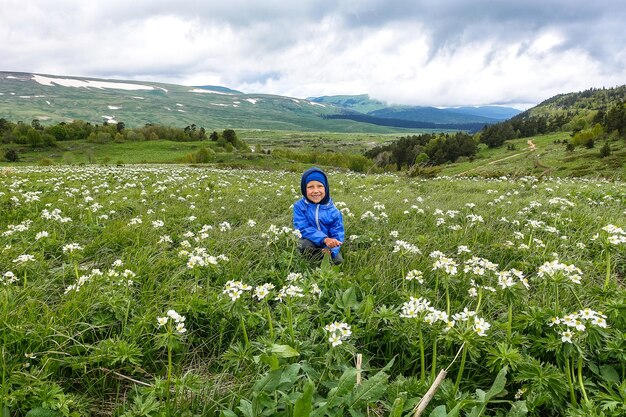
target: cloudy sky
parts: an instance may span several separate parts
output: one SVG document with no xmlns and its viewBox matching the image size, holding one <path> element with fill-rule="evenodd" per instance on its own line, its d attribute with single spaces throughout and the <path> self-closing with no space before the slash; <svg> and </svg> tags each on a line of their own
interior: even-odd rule
<svg viewBox="0 0 626 417">
<path fill-rule="evenodd" d="M 500 104 L 528 107 L 554 95 L 596 87 L 609 87 L 626 84 L 626 1 L 621 0 L 193 0 L 4 0 L 0 1 L 0 70 L 162 82 L 189 85 L 221 85 L 251 93 L 270 93 L 302 98 L 311 96 L 366 93 L 388 103 L 443 106 Z"/>
</svg>

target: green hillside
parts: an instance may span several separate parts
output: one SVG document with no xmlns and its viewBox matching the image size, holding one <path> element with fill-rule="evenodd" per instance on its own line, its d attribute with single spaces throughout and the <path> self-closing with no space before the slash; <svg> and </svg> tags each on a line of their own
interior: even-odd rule
<svg viewBox="0 0 626 417">
<path fill-rule="evenodd" d="M 339 112 L 333 106 L 287 97 L 263 94 L 240 94 L 233 90 L 211 86 L 195 87 L 148 82 L 105 80 L 81 77 L 62 77 L 24 73 L 0 72 L 0 117 L 12 121 L 23 121 L 29 123 L 34 119 L 39 119 L 43 125 L 79 119 L 93 123 L 112 122 L 124 122 L 127 127 L 142 126 L 149 123 L 180 127 L 194 124 L 210 129 L 234 128 L 239 129 L 258 129 L 353 132 L 372 132 L 385 133 L 402 131 L 397 128 L 385 127 L 345 120 L 330 120 L 322 117 Z"/>
</svg>

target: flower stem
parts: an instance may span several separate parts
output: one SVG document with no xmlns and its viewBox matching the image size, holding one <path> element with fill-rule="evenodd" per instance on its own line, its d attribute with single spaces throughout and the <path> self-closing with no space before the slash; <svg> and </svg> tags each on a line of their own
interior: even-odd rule
<svg viewBox="0 0 626 417">
<path fill-rule="evenodd" d="M 244 339 L 246 350 L 249 346 L 249 341 L 245 325 L 245 322 L 242 314 L 240 317 L 240 322 Z"/>
<path fill-rule="evenodd" d="M 289 305 L 287 308 L 287 314 L 289 329 L 290 340 L 292 344 L 294 343 L 295 339 L 293 327 L 293 322 L 291 308 Z"/>
<path fill-rule="evenodd" d="M 607 290 L 608 287 L 610 282 L 611 270 L 611 255 L 609 251 L 607 249 L 607 261 L 606 274 L 604 286 L 604 290 Z"/>
<path fill-rule="evenodd" d="M 559 316 L 559 290 L 558 283 L 556 283 L 554 284 L 555 292 L 555 315 Z"/>
<path fill-rule="evenodd" d="M 468 349 L 463 349 L 460 366 L 455 383 L 453 391 L 453 396 L 456 397 L 456 394 L 458 390 L 464 369 L 466 360 L 467 350 Z"/>
<path fill-rule="evenodd" d="M 574 389 L 573 378 L 571 370 L 569 357 L 565 357 L 565 373 L 569 388 L 570 397 L 570 401 L 572 405 L 577 405 L 577 402 Z"/>
<path fill-rule="evenodd" d="M 431 378 L 434 382 L 436 376 L 437 360 L 437 337 L 435 336 L 433 337 L 432 354 L 432 361 L 431 374 Z"/>
<path fill-rule="evenodd" d="M 421 321 L 418 321 L 418 333 L 420 349 L 420 381 L 423 382 L 425 381 L 425 356 L 422 331 L 421 325 Z"/>
<path fill-rule="evenodd" d="M 267 312 L 268 325 L 269 325 L 270 338 L 273 340 L 274 338 L 274 332 L 272 320 L 271 311 L 269 307 L 270 306 L 266 304 Z"/>
<path fill-rule="evenodd" d="M 507 336 L 507 340 L 510 344 L 511 339 L 512 329 L 512 325 L 513 303 L 509 301 L 508 312 L 508 317 Z"/>
<path fill-rule="evenodd" d="M 449 316 L 450 314 L 450 302 L 449 285 L 447 279 L 446 282 L 445 290 L 446 296 L 446 302 L 447 308 L 446 312 Z"/>
<path fill-rule="evenodd" d="M 586 404 L 586 405 L 590 405 L 590 403 L 584 386 L 582 374 L 583 363 L 583 359 L 581 355 L 578 360 L 578 380 L 581 391 Z"/>
<path fill-rule="evenodd" d="M 170 415 L 170 388 L 171 384 L 172 368 L 172 350 L 168 342 L 168 366 L 167 370 L 166 391 L 167 416 L 168 415 Z"/>
</svg>

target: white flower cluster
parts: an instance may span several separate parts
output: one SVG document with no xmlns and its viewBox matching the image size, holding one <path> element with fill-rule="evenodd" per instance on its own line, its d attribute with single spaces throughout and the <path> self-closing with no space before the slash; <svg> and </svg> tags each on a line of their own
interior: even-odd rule
<svg viewBox="0 0 626 417">
<path fill-rule="evenodd" d="M 405 279 L 409 281 L 415 280 L 421 284 L 423 284 L 424 281 L 423 276 L 423 272 L 418 270 L 412 270 L 407 273 Z"/>
<path fill-rule="evenodd" d="M 7 285 L 17 282 L 17 278 L 13 272 L 12 271 L 8 271 L 1 275 L 0 278 L 0 284 Z"/>
<path fill-rule="evenodd" d="M 56 221 L 60 223 L 65 223 L 70 222 L 73 220 L 71 218 L 62 216 L 62 211 L 59 209 L 55 209 L 54 208 L 52 212 L 50 212 L 46 209 L 44 209 L 41 214 L 41 217 L 47 220 L 51 220 Z"/>
<path fill-rule="evenodd" d="M 289 282 L 300 281 L 303 277 L 302 273 L 301 273 L 292 272 L 287 275 L 286 280 L 287 281 Z"/>
<path fill-rule="evenodd" d="M 224 255 L 213 256 L 208 254 L 206 248 L 198 247 L 193 249 L 191 253 L 185 250 L 181 250 L 179 253 L 180 256 L 188 256 L 187 266 L 190 270 L 196 267 L 203 267 L 211 265 L 217 265 L 221 261 L 228 262 L 229 258 Z"/>
<path fill-rule="evenodd" d="M 548 204 L 551 205 L 558 205 L 560 210 L 563 210 L 567 208 L 575 207 L 575 204 L 564 198 L 559 197 L 555 197 L 548 200 Z"/>
<path fill-rule="evenodd" d="M 419 248 L 415 245 L 402 240 L 396 240 L 395 243 L 392 253 L 402 252 L 404 254 L 421 254 L 421 252 Z"/>
<path fill-rule="evenodd" d="M 268 244 L 279 241 L 281 237 L 294 235 L 297 237 L 301 237 L 299 230 L 287 227 L 285 226 L 281 227 L 271 224 L 267 231 L 267 232 L 262 234 L 261 237 L 266 240 Z"/>
<path fill-rule="evenodd" d="M 79 292 L 82 286 L 88 282 L 93 278 L 99 276 L 103 276 L 103 273 L 98 269 L 94 269 L 87 275 L 83 275 L 79 277 L 75 284 L 68 286 L 63 294 L 68 294 L 69 292 L 74 291 Z"/>
<path fill-rule="evenodd" d="M 454 325 L 454 323 L 449 321 L 448 313 L 438 310 L 431 306 L 429 301 L 421 297 L 417 299 L 411 296 L 409 301 L 404 303 L 401 309 L 400 317 L 409 318 L 420 318 L 424 312 L 423 321 L 431 326 L 438 321 L 445 323 L 447 327 L 446 331 Z"/>
<path fill-rule="evenodd" d="M 251 291 L 252 287 L 239 281 L 230 280 L 225 284 L 224 289 L 221 293 L 228 295 L 233 303 L 240 298 L 244 291 Z"/>
<path fill-rule="evenodd" d="M 611 235 L 606 239 L 610 244 L 615 245 L 626 244 L 626 231 L 619 227 L 615 226 L 611 224 L 606 225 L 602 229 Z"/>
<path fill-rule="evenodd" d="M 488 260 L 484 258 L 474 256 L 464 262 L 464 267 L 463 272 L 472 274 L 482 276 L 488 271 L 495 272 L 497 271 L 498 264 L 493 263 Z"/>
<path fill-rule="evenodd" d="M 260 301 L 266 298 L 275 287 L 274 284 L 270 283 L 266 283 L 259 286 L 255 287 L 253 295 L 253 297 Z"/>
<path fill-rule="evenodd" d="M 572 282 L 577 284 L 581 284 L 581 279 L 582 271 L 578 268 L 571 264 L 568 265 L 561 263 L 556 259 L 550 262 L 547 262 L 540 266 L 536 276 L 543 278 L 547 276 L 552 278 L 561 274 L 566 278 Z"/>
<path fill-rule="evenodd" d="M 578 312 L 569 314 L 562 317 L 553 317 L 548 324 L 550 327 L 564 325 L 567 327 L 561 331 L 561 341 L 564 343 L 572 343 L 572 338 L 578 333 L 584 332 L 589 324 L 602 328 L 607 328 L 606 315 L 603 314 L 590 309 L 583 309 Z"/>
<path fill-rule="evenodd" d="M 430 257 L 436 259 L 432 266 L 432 270 L 442 270 L 446 273 L 450 275 L 456 275 L 458 271 L 458 264 L 451 258 L 446 257 L 442 252 L 438 251 L 434 251 L 429 254 Z"/>
<path fill-rule="evenodd" d="M 452 316 L 453 322 L 457 322 L 458 321 L 462 322 L 466 322 L 473 318 L 472 330 L 476 332 L 480 337 L 486 336 L 486 331 L 490 329 L 491 324 L 487 322 L 483 319 L 477 316 L 475 311 L 469 310 L 465 308 L 461 313 L 457 313 Z"/>
<path fill-rule="evenodd" d="M 515 269 L 510 269 L 512 270 L 507 270 L 498 272 L 498 285 L 503 289 L 509 288 L 515 285 L 518 281 L 522 283 L 526 289 L 530 288 L 528 281 L 528 279 L 524 276 L 523 272 Z M 516 282 L 514 278 L 519 280 Z"/>
<path fill-rule="evenodd" d="M 430 301 L 422 297 L 418 298 L 410 297 L 410 300 L 406 302 L 402 305 L 401 310 L 400 317 L 407 318 L 415 318 L 419 317 L 421 313 L 426 312 L 433 310 L 433 309 L 430 305 Z"/>
<path fill-rule="evenodd" d="M 275 300 L 282 302 L 285 298 L 289 297 L 296 298 L 300 298 L 304 297 L 303 289 L 301 287 L 293 285 L 288 285 L 290 286 L 285 286 L 281 288 L 279 292 L 275 298 Z"/>
<path fill-rule="evenodd" d="M 20 255 L 12 261 L 14 263 L 18 265 L 20 265 L 29 262 L 35 262 L 36 260 L 34 256 L 30 254 L 23 254 L 21 255 Z"/>
<path fill-rule="evenodd" d="M 76 243 L 71 243 L 64 245 L 62 249 L 63 253 L 67 253 L 71 254 L 75 252 L 76 251 L 80 251 L 84 249 L 83 247 Z"/>
<path fill-rule="evenodd" d="M 334 347 L 342 344 L 344 340 L 346 340 L 352 335 L 351 328 L 347 323 L 337 321 L 332 323 L 325 326 L 324 328 L 330 335 L 327 341 Z"/>
<path fill-rule="evenodd" d="M 186 317 L 182 316 L 172 309 L 167 311 L 166 316 L 161 317 L 157 317 L 157 323 L 159 327 L 166 325 L 171 318 L 176 325 L 175 331 L 180 334 L 184 334 L 187 330 L 184 324 Z"/>
<path fill-rule="evenodd" d="M 10 236 L 18 232 L 23 232 L 29 230 L 30 227 L 32 223 L 32 220 L 26 220 L 21 223 L 17 225 L 10 224 L 6 226 L 8 230 L 2 233 L 2 236 Z"/>
</svg>

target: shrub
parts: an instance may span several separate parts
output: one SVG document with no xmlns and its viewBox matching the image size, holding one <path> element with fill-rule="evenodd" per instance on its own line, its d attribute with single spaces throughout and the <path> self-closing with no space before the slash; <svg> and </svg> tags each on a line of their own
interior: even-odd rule
<svg viewBox="0 0 626 417">
<path fill-rule="evenodd" d="M 13 149 L 10 149 L 6 151 L 4 156 L 7 162 L 16 162 L 19 160 L 19 156 L 17 152 Z"/>
<path fill-rule="evenodd" d="M 611 148 L 607 140 L 600 150 L 600 157 L 603 158 L 607 157 L 611 155 Z"/>
</svg>

